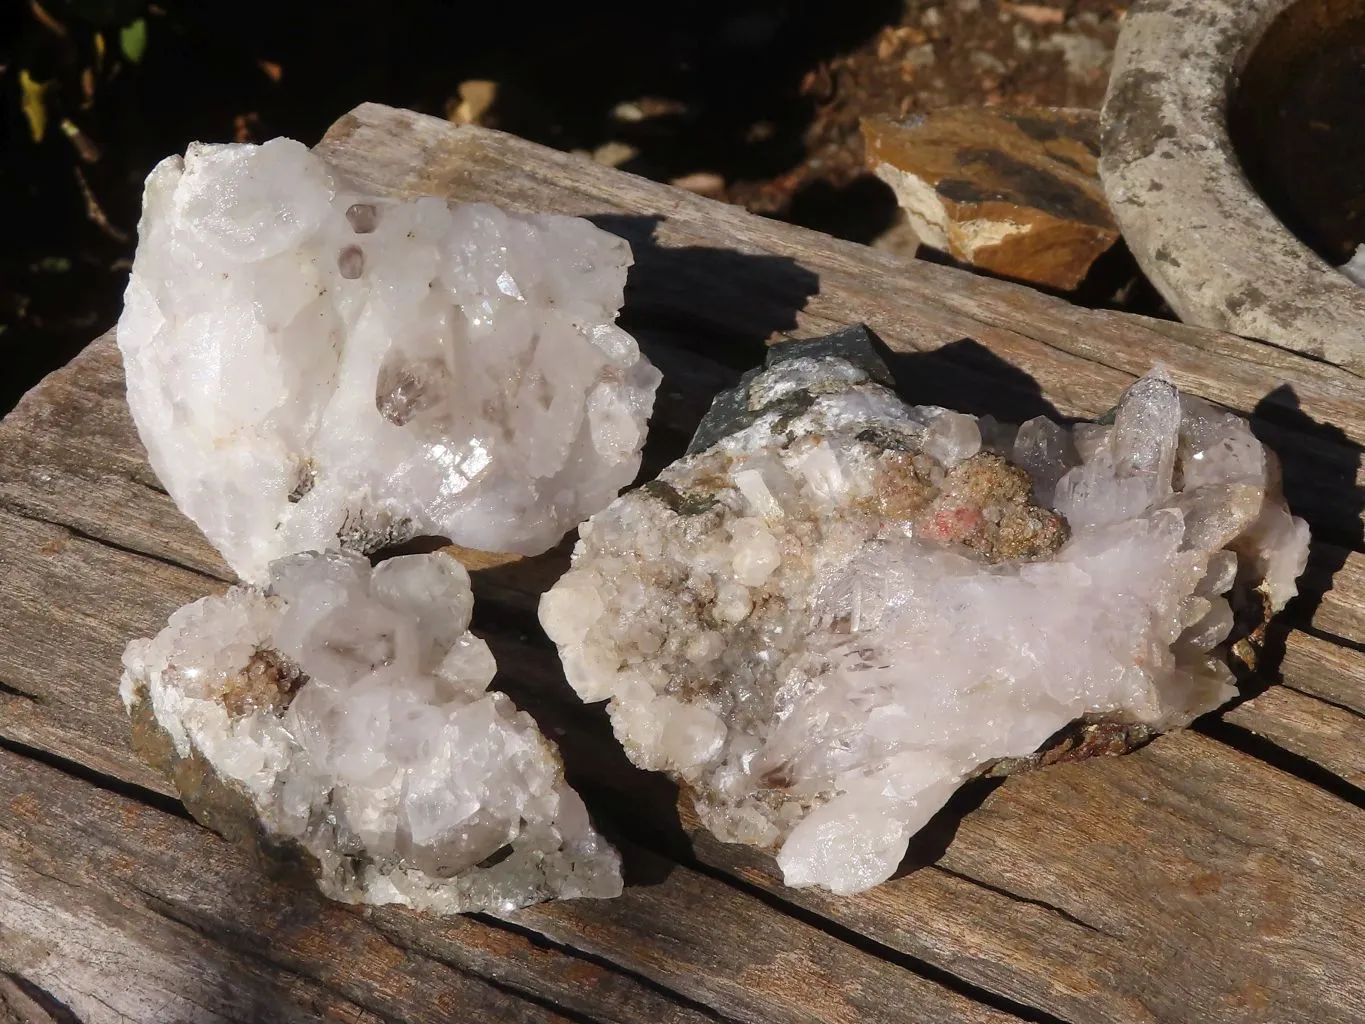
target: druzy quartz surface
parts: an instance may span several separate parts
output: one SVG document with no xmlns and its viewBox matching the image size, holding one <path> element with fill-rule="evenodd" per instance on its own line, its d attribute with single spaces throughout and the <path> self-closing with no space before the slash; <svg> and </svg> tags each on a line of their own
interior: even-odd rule
<svg viewBox="0 0 1365 1024">
<path fill-rule="evenodd" d="M 473 604 L 468 575 L 446 552 L 395 557 L 372 568 L 363 556 L 333 552 L 296 554 L 273 563 L 268 589 L 241 586 L 180 608 L 156 637 L 132 642 L 126 651 L 121 692 L 135 722 L 135 741 L 145 755 L 171 772 L 190 810 L 208 825 L 310 873 L 327 896 L 351 903 L 399 903 L 437 914 L 510 909 L 551 898 L 615 896 L 622 890 L 619 855 L 593 828 L 583 802 L 564 780 L 557 750 L 505 695 L 487 690 L 496 668 L 487 644 L 467 631 Z"/>
<path fill-rule="evenodd" d="M 431 196 L 400 201 L 367 195 L 298 142 L 280 138 L 261 145 L 200 145 L 160 162 L 146 181 L 138 245 L 117 333 L 126 373 L 129 405 L 153 467 L 170 494 L 244 580 L 263 583 L 269 562 L 291 552 L 342 547 L 367 552 L 420 535 L 438 535 L 469 548 L 524 553 L 544 551 L 589 514 L 604 507 L 635 476 L 659 374 L 615 321 L 632 255 L 626 242 L 579 218 L 509 213 L 485 204 L 454 204 Z"/>
<path fill-rule="evenodd" d="M 701 818 L 719 838 L 774 849 L 787 883 L 855 893 L 891 877 L 914 835 L 967 778 L 1036 753 L 1075 722 L 1106 723 L 1148 733 L 1185 724 L 1235 693 L 1226 653 L 1240 610 L 1258 620 L 1290 598 L 1307 556 L 1307 527 L 1285 508 L 1275 460 L 1238 416 L 1181 392 L 1158 370 L 1135 382 L 1103 421 L 1065 426 L 1038 417 L 1017 427 L 934 407 L 909 407 L 896 396 L 866 337 L 855 330 L 835 338 L 775 346 L 767 366 L 718 399 L 687 455 L 583 524 L 570 571 L 541 599 L 540 622 L 559 648 L 568 680 L 584 701 L 606 701 L 615 732 L 635 764 L 669 773 L 691 792 Z"/>
</svg>

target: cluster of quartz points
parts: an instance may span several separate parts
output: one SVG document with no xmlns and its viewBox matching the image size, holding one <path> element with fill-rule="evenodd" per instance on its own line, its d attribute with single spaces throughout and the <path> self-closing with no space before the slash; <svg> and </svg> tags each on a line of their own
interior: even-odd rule
<svg viewBox="0 0 1365 1024">
<path fill-rule="evenodd" d="M 116 335 L 125 366 L 129 405 L 153 467 L 170 494 L 243 579 L 261 583 L 271 560 L 292 552 L 338 546 L 369 551 L 420 535 L 442 536 L 468 548 L 540 553 L 634 480 L 659 374 L 615 321 L 632 255 L 626 242 L 577 217 L 515 215 L 484 204 L 452 204 L 434 197 L 395 201 L 361 193 L 300 143 L 280 138 L 261 145 L 199 145 L 161 162 L 147 178 L 137 250 Z"/>
<path fill-rule="evenodd" d="M 337 552 L 289 556 L 274 563 L 268 590 L 240 586 L 181 608 L 154 639 L 134 641 L 125 652 L 121 694 L 131 712 L 146 703 L 173 745 L 176 760 L 202 759 L 212 767 L 217 783 L 245 796 L 273 846 L 305 853 L 324 894 L 346 902 L 398 903 L 437 913 L 510 909 L 552 897 L 610 897 L 622 892 L 619 855 L 593 829 L 581 799 L 565 782 L 557 751 L 505 695 L 487 691 L 496 667 L 487 645 L 467 631 L 474 603 L 467 572 L 445 552 L 395 557 L 374 568 L 360 555 Z M 213 794 L 185 792 L 193 811 Z"/>
<path fill-rule="evenodd" d="M 1235 690 L 1221 651 L 1235 625 L 1228 592 L 1258 584 L 1268 609 L 1284 605 L 1307 558 L 1307 528 L 1284 507 L 1275 461 L 1241 418 L 1179 392 L 1160 372 L 1137 381 L 1107 420 L 1066 428 L 1041 417 L 1015 427 L 938 408 L 908 407 L 878 381 L 878 368 L 859 358 L 780 353 L 770 367 L 721 402 L 731 429 L 583 524 L 571 570 L 541 599 L 540 621 L 559 647 L 568 680 L 584 701 L 606 700 L 614 730 L 635 764 L 671 774 L 691 792 L 702 820 L 721 839 L 775 849 L 787 883 L 858 892 L 892 876 L 912 837 L 962 783 L 1001 759 L 1027 757 L 1077 719 L 1170 729 L 1222 704 Z"/>
<path fill-rule="evenodd" d="M 565 783 L 556 750 L 505 696 L 487 690 L 496 668 L 487 646 L 467 632 L 473 600 L 465 570 L 447 554 L 398 557 L 372 571 L 365 555 L 425 535 L 488 551 L 535 553 L 548 548 L 635 478 L 659 374 L 616 321 L 631 256 L 627 243 L 579 218 L 523 215 L 428 197 L 397 201 L 363 193 L 299 143 L 279 138 L 263 145 L 197 145 L 158 164 L 146 182 L 137 251 L 117 332 L 133 417 L 154 469 L 176 503 L 250 585 L 183 607 L 156 638 L 130 644 L 122 690 L 147 756 L 173 770 L 189 808 L 205 823 L 306 865 L 327 894 L 343 900 L 400 903 L 439 912 L 515 907 L 551 897 L 612 896 L 622 889 L 618 855 L 593 830 L 581 800 Z"/>
<path fill-rule="evenodd" d="M 616 321 L 631 253 L 625 243 L 576 218 L 522 215 L 430 198 L 397 202 L 363 194 L 299 144 L 279 139 L 261 146 L 197 146 L 160 164 L 147 181 L 139 245 L 118 331 L 133 416 L 160 480 L 248 584 L 181 608 L 157 636 L 128 646 L 121 692 L 152 760 L 170 768 L 196 817 L 306 865 L 327 895 L 347 901 L 396 902 L 431 911 L 503 910 L 551 898 L 620 893 L 620 862 L 564 779 L 556 749 L 506 697 L 488 689 L 497 668 L 487 646 L 469 632 L 473 601 L 467 572 L 445 551 L 372 563 L 367 555 L 423 534 L 488 551 L 539 553 L 582 522 L 572 568 L 541 600 L 540 617 L 580 698 L 608 702 L 614 731 L 637 765 L 670 773 L 690 790 L 705 824 L 723 839 L 775 849 L 787 882 L 853 893 L 890 877 L 914 835 L 967 778 L 1039 751 L 1076 721 L 1165 730 L 1218 706 L 1234 691 L 1224 656 L 1248 594 L 1259 593 L 1256 618 L 1285 604 L 1306 561 L 1307 528 L 1286 511 L 1275 462 L 1240 418 L 1179 392 L 1160 372 L 1138 381 L 1106 420 L 1067 428 L 1040 417 L 1017 427 L 898 400 L 863 334 L 785 345 L 714 406 L 687 455 L 640 489 L 615 497 L 635 477 L 659 375 Z"/>
<path fill-rule="evenodd" d="M 1365 245 L 1359 245 L 1356 249 L 1350 260 L 1337 269 L 1355 284 L 1365 287 Z"/>
</svg>

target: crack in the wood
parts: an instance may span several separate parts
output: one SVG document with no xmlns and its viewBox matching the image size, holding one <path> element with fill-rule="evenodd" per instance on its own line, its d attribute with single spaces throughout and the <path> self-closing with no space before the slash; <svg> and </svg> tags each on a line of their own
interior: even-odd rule
<svg viewBox="0 0 1365 1024">
<path fill-rule="evenodd" d="M 51 1024 L 82 1024 L 80 1018 L 60 999 L 32 980 L 12 972 L 0 972 L 0 977 L 6 978 L 18 993 L 36 1007 Z M 0 989 L 0 1020 L 8 1024 L 45 1024 L 45 1022 L 28 1016 L 28 1008 L 16 1007 L 8 1000 L 4 991 Z M 9 1013 L 24 1015 L 10 1018 Z"/>
<path fill-rule="evenodd" d="M 1088 922 L 1060 907 L 1041 899 L 1027 897 L 1001 887 L 939 864 L 929 865 L 930 869 L 1021 904 L 1033 906 L 1052 913 L 1068 922 L 1100 935 L 1121 941 L 1122 937 Z"/>
<path fill-rule="evenodd" d="M 825 935 L 975 1002 L 1033 1024 L 1070 1024 L 1065 1018 L 974 983 L 932 963 L 881 942 L 819 912 L 784 900 L 781 896 L 745 879 L 725 868 L 712 865 L 690 852 L 670 848 L 628 815 L 620 816 L 615 808 L 603 809 L 600 804 L 594 807 L 594 818 L 607 822 L 644 848 L 686 868 L 756 899 L 770 909 L 808 926 Z"/>
<path fill-rule="evenodd" d="M 169 498 L 169 492 L 158 482 L 149 481 L 132 474 L 128 474 L 125 478 L 131 482 L 153 492 Z"/>
<path fill-rule="evenodd" d="M 44 702 L 38 695 L 28 692 L 20 688 L 0 680 L 0 694 L 7 694 L 30 702 L 34 704 L 40 704 Z"/>
<path fill-rule="evenodd" d="M 1365 790 L 1338 775 L 1310 758 L 1288 750 L 1269 739 L 1241 726 L 1220 719 L 1210 718 L 1198 722 L 1192 727 L 1195 731 L 1316 787 L 1360 809 L 1365 810 Z"/>
<path fill-rule="evenodd" d="M 185 928 L 215 944 L 277 972 L 307 980 L 339 995 L 359 1008 L 387 1021 L 395 1019 L 371 1000 L 346 991 L 314 971 L 304 969 L 312 964 L 304 958 L 282 958 L 260 934 L 242 932 L 213 916 L 184 905 L 175 903 L 141 885 L 134 879 L 127 884 L 142 896 L 145 908 L 163 919 Z M 365 916 L 362 908 L 329 902 L 318 892 L 309 892 L 308 896 L 351 916 L 361 927 L 374 933 L 393 947 L 450 970 L 517 1001 L 531 1004 L 578 1024 L 605 1024 L 531 992 L 525 992 L 491 977 L 409 947 Z"/>
<path fill-rule="evenodd" d="M 116 551 L 190 573 L 218 583 L 236 583 L 235 579 L 189 565 L 170 556 L 141 550 L 89 532 L 70 523 L 38 514 L 33 509 L 0 500 L 0 508 L 29 521 L 61 529 L 78 539 L 97 544 Z"/>
<path fill-rule="evenodd" d="M 1336 699 L 1325 696 L 1320 693 L 1309 690 L 1291 680 L 1287 681 L 1282 679 L 1277 685 L 1302 695 L 1327 706 L 1347 713 L 1356 718 L 1365 719 L 1365 712 L 1357 708 L 1343 703 Z"/>
<path fill-rule="evenodd" d="M 774 893 L 701 862 L 687 866 L 758 899 L 766 905 L 860 951 L 896 966 L 968 999 L 1032 1024 L 1070 1024 L 1066 1019 L 969 981 L 927 961 L 882 943 L 820 913 L 785 901 Z"/>
<path fill-rule="evenodd" d="M 101 790 L 146 805 L 171 816 L 191 821 L 192 817 L 179 800 L 116 776 L 110 775 L 48 750 L 32 746 L 0 735 L 0 749 L 45 765 L 73 778 L 92 785 Z"/>
<path fill-rule="evenodd" d="M 739 1024 L 735 1019 L 688 995 L 600 955 L 554 939 L 531 927 L 488 914 L 472 915 L 490 927 L 520 936 L 536 947 L 557 952 L 574 959 L 589 963 L 636 982 L 644 988 L 683 1007 L 722 1024 Z"/>
<path fill-rule="evenodd" d="M 1308 623 L 1292 622 L 1294 629 L 1314 638 L 1355 653 L 1365 653 L 1365 642 L 1359 641 L 1333 633 Z"/>
<path fill-rule="evenodd" d="M 603 1018 L 595 1017 L 556 1002 L 552 999 L 538 994 L 520 985 L 478 973 L 467 966 L 449 959 L 433 951 L 409 942 L 401 935 L 390 930 L 380 921 L 368 917 L 369 922 L 389 941 L 399 948 L 436 963 L 441 964 L 457 972 L 489 984 L 506 994 L 520 998 L 552 1011 L 579 1024 L 610 1024 Z M 467 915 L 486 925 L 495 924 L 481 915 Z M 631 977 L 630 972 L 615 967 L 614 972 L 623 977 Z"/>
</svg>

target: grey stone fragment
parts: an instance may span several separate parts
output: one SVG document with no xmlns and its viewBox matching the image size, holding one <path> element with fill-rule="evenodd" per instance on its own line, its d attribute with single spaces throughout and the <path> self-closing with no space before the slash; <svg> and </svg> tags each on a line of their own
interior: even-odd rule
<svg viewBox="0 0 1365 1024">
<path fill-rule="evenodd" d="M 746 372 L 735 387 L 719 393 L 698 426 L 686 452 L 690 455 L 699 453 L 750 425 L 765 413 L 772 410 L 777 402 L 755 407 L 751 400 L 751 385 L 761 372 L 783 362 L 799 358 L 840 358 L 863 370 L 875 383 L 894 388 L 893 377 L 877 349 L 877 341 L 866 326 L 859 324 L 818 338 L 787 341 L 769 347 L 763 365 Z M 792 413 L 799 413 L 803 403 L 809 405 L 811 393 L 803 391 L 781 400 L 793 406 Z"/>
</svg>

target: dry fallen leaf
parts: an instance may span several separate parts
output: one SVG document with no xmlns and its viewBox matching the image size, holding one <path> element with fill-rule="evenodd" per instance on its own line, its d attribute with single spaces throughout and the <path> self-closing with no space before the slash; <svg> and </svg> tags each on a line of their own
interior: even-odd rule
<svg viewBox="0 0 1365 1024">
<path fill-rule="evenodd" d="M 67 34 L 65 26 L 44 9 L 38 0 L 30 0 L 30 8 L 35 19 L 59 37 L 65 38 Z"/>
<path fill-rule="evenodd" d="M 1065 20 L 1065 10 L 1040 4 L 1002 2 L 1000 6 L 1002 11 L 1013 14 L 1017 17 L 1038 25 L 1055 25 L 1062 24 Z"/>
<path fill-rule="evenodd" d="M 639 150 L 627 143 L 615 140 L 611 140 L 596 148 L 591 154 L 591 159 L 600 165 L 612 167 L 617 167 L 638 156 Z"/>
<path fill-rule="evenodd" d="M 672 179 L 670 185 L 704 196 L 715 196 L 721 194 L 725 187 L 725 179 L 717 173 L 704 171 L 697 171 Z"/>
<path fill-rule="evenodd" d="M 51 83 L 38 83 L 32 78 L 27 69 L 20 69 L 19 76 L 21 95 L 21 108 L 28 122 L 31 136 L 35 143 L 41 143 L 46 134 L 47 115 L 45 94 Z"/>
<path fill-rule="evenodd" d="M 234 141 L 238 143 L 245 143 L 253 141 L 255 135 L 260 125 L 259 115 L 253 111 L 245 114 L 235 115 L 234 120 Z"/>
<path fill-rule="evenodd" d="M 447 111 L 448 119 L 457 124 L 478 124 L 496 99 L 497 82 L 485 80 L 468 80 L 458 85 L 459 103 Z"/>
</svg>

